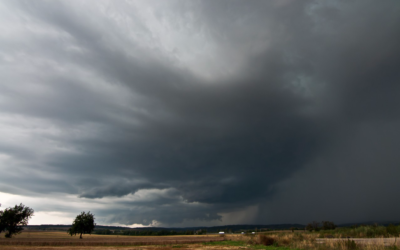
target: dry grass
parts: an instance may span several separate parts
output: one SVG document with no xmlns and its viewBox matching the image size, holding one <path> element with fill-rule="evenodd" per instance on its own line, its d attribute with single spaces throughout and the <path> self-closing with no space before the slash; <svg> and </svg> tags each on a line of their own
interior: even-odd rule
<svg viewBox="0 0 400 250">
<path fill-rule="evenodd" d="M 124 236 L 102 235 L 84 235 L 84 239 L 80 240 L 78 236 L 71 237 L 64 232 L 33 232 L 26 231 L 12 239 L 4 239 L 4 235 L 0 235 L 0 250 L 23 250 L 32 249 L 36 250 L 43 249 L 50 250 L 79 249 L 86 250 L 91 249 L 95 250 L 104 249 L 141 249 L 145 250 L 178 249 L 192 249 L 201 250 L 206 249 L 210 250 L 225 249 L 237 250 L 242 249 L 269 249 L 260 245 L 268 245 L 270 249 L 279 249 L 286 250 L 293 249 L 316 250 L 388 250 L 388 246 L 392 246 L 390 249 L 395 250 L 393 245 L 394 239 L 383 238 L 371 239 L 329 239 L 319 239 L 316 234 L 303 233 L 297 232 L 293 233 L 289 232 L 283 232 L 248 236 L 242 235 L 225 235 L 223 238 L 218 235 L 182 236 Z M 211 243 L 204 245 L 203 242 L 216 241 L 221 241 L 225 239 L 228 241 Z M 396 246 L 400 245 L 399 239 Z"/>
<path fill-rule="evenodd" d="M 240 235 L 230 236 L 227 238 L 234 241 L 243 241 L 249 244 L 255 245 L 257 244 L 267 246 L 280 247 L 288 249 L 321 250 L 389 250 L 387 249 L 396 250 L 400 250 L 400 240 L 396 240 L 396 246 L 394 246 L 395 238 L 386 238 L 362 239 L 358 238 L 342 239 L 318 239 L 316 234 L 302 233 L 292 233 L 286 232 L 284 233 L 261 234 L 257 236 L 244 236 Z"/>
<path fill-rule="evenodd" d="M 217 236 L 159 236 L 123 236 L 101 235 L 84 235 L 83 239 L 79 239 L 79 236 L 70 236 L 64 232 L 30 232 L 28 231 L 9 239 L 4 238 L 4 235 L 0 235 L 0 248 L 4 250 L 4 246 L 10 246 L 9 250 L 11 246 L 47 247 L 51 247 L 58 246 L 58 247 L 67 246 L 81 247 L 108 246 L 120 246 L 118 247 L 161 245 L 166 245 L 170 246 L 176 244 L 191 244 L 223 240 L 224 239 Z"/>
</svg>

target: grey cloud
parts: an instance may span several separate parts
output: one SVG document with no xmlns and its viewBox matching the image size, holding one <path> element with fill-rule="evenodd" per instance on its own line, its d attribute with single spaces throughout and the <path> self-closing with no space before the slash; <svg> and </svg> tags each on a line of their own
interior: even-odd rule
<svg viewBox="0 0 400 250">
<path fill-rule="evenodd" d="M 55 180 L 33 184 L 43 179 L 35 177 L 21 186 L 39 193 L 51 192 L 56 183 L 62 183 L 56 190 L 86 198 L 128 197 L 142 190 L 175 190 L 168 195 L 144 202 L 132 202 L 130 209 L 123 204 L 98 211 L 107 222 L 151 224 L 153 220 L 169 225 L 191 220 L 219 221 L 222 213 L 233 213 L 250 206 L 262 208 L 252 223 L 273 223 L 313 220 L 317 210 L 333 204 L 329 200 L 317 202 L 312 198 L 328 193 L 337 200 L 348 202 L 355 195 L 361 197 L 370 182 L 356 179 L 361 188 L 346 179 L 343 188 L 336 180 L 344 170 L 364 174 L 365 180 L 376 174 L 376 165 L 385 165 L 392 172 L 399 160 L 394 151 L 374 151 L 370 145 L 393 149 L 396 145 L 398 116 L 399 74 L 395 66 L 399 64 L 399 3 L 388 0 L 378 6 L 372 1 L 328 1 L 323 3 L 315 1 L 255 1 L 250 3 L 236 2 L 174 2 L 154 4 L 154 20 L 128 3 L 114 3 L 102 12 L 101 2 L 90 6 L 68 2 L 13 1 L 6 4 L 18 10 L 19 16 L 50 32 L 39 39 L 35 32 L 27 32 L 25 43 L 0 42 L 7 55 L 19 59 L 26 69 L 20 69 L 3 57 L 0 65 L 8 70 L 1 73 L 7 79 L 0 87 L 6 100 L 0 103 L 3 115 L 17 114 L 31 119 L 40 119 L 54 130 L 47 133 L 29 133 L 31 141 L 39 141 L 37 149 L 0 142 L 1 152 L 25 161 L 14 165 L 24 169 L 29 162 L 39 162 L 31 166 L 51 172 Z M 201 52 L 190 65 L 191 44 L 177 43 L 172 36 L 156 37 L 163 32 L 150 25 L 164 21 L 181 32 L 171 33 L 198 44 Z M 295 216 L 288 217 L 285 208 L 293 201 L 301 202 L 295 197 L 303 197 L 307 202 Z M 356 210 L 349 215 L 344 210 L 331 218 L 338 221 L 349 221 Z M 24 63 L 17 50 L 23 50 L 33 63 Z M 312 190 L 314 180 L 323 178 L 320 189 Z M 128 24 L 134 23 L 134 29 L 128 26 L 114 18 L 123 16 Z M 367 196 L 356 200 L 365 206 L 372 199 Z M 202 77 L 208 62 L 212 78 Z M 387 190 L 382 176 L 376 190 Z M 170 51 L 168 42 L 178 48 L 175 54 Z M 12 81 L 21 81 L 21 87 L 15 87 Z M 3 179 L 18 180 L 27 176 L 7 178 Z M 357 217 L 361 220 L 371 218 L 366 215 Z M 302 182 L 307 192 L 301 192 Z M 207 61 L 207 52 L 213 60 Z M 329 214 L 320 213 L 321 219 Z"/>
<path fill-rule="evenodd" d="M 196 221 L 221 221 L 221 215 L 218 215 L 210 205 L 188 202 L 182 198 L 178 189 L 144 189 L 147 195 L 138 200 L 120 202 L 120 204 L 126 208 L 120 208 L 113 211 L 105 209 L 99 212 L 99 216 L 105 216 L 107 222 L 114 222 L 125 224 L 139 223 L 145 225 L 161 226 L 166 225 L 172 225 L 182 223 L 186 220 Z M 143 194 L 139 195 L 137 192 L 134 196 L 142 196 Z"/>
<path fill-rule="evenodd" d="M 133 194 L 142 189 L 159 188 L 164 188 L 167 186 L 163 185 L 143 182 L 139 182 L 133 183 L 129 181 L 125 180 L 120 180 L 117 182 L 109 184 L 96 182 L 92 184 L 87 185 L 83 185 L 87 187 L 81 188 L 83 190 L 79 197 L 90 198 L 100 198 L 110 196 L 115 196 L 120 197 L 129 194 Z"/>
</svg>

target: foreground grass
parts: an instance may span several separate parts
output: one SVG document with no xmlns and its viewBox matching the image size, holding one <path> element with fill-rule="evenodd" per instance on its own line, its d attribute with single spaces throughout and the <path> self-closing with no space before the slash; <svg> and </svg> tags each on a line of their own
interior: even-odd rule
<svg viewBox="0 0 400 250">
<path fill-rule="evenodd" d="M 202 244 L 205 246 L 223 246 L 230 247 L 228 246 L 235 247 L 242 247 L 248 249 L 257 249 L 276 250 L 299 250 L 299 249 L 282 246 L 276 246 L 270 245 L 272 246 L 266 246 L 259 244 L 252 244 L 248 242 L 242 241 L 236 241 L 226 240 L 228 241 L 210 242 L 206 242 Z"/>
<path fill-rule="evenodd" d="M 286 250 L 290 249 L 297 250 L 301 249 L 302 250 L 400 250 L 400 244 L 399 240 L 396 241 L 396 245 L 394 245 L 394 238 L 357 239 L 322 239 L 318 238 L 318 234 L 314 233 L 298 232 L 294 233 L 288 232 L 283 233 L 267 234 L 262 234 L 251 237 L 236 236 L 227 238 L 233 241 L 228 241 L 212 243 L 216 245 L 219 244 L 229 246 L 241 246 L 242 248 L 280 250 Z"/>
<path fill-rule="evenodd" d="M 394 236 L 387 227 L 383 226 L 373 225 L 367 225 L 363 226 L 360 226 L 352 228 L 338 228 L 331 230 L 325 230 L 318 232 L 317 232 L 320 238 L 330 237 L 339 238 L 351 237 L 354 238 L 367 238 L 388 237 L 392 237 Z M 398 226 L 391 226 L 398 232 L 400 232 L 400 225 L 396 225 Z"/>
</svg>

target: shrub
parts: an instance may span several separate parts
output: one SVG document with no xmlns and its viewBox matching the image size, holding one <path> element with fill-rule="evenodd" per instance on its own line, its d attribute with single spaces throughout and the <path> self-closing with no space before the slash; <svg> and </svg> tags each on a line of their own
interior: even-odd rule
<svg viewBox="0 0 400 250">
<path fill-rule="evenodd" d="M 259 236 L 260 244 L 262 244 L 266 246 L 274 245 L 275 243 L 275 239 L 269 236 L 262 234 L 260 235 Z"/>
<path fill-rule="evenodd" d="M 322 230 L 328 230 L 335 229 L 336 227 L 336 226 L 333 222 L 329 221 L 322 221 Z"/>
<path fill-rule="evenodd" d="M 311 223 L 307 224 L 306 228 L 304 228 L 310 232 L 313 231 L 313 230 L 317 232 L 321 230 L 320 223 L 319 223 L 315 221 L 314 221 Z"/>
<path fill-rule="evenodd" d="M 397 237 L 399 234 L 398 228 L 395 225 L 391 224 L 386 227 L 386 231 L 389 236 L 392 236 Z"/>
</svg>

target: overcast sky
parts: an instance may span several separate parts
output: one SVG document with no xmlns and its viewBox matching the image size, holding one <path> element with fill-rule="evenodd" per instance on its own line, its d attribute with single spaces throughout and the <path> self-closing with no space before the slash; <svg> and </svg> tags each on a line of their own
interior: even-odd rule
<svg viewBox="0 0 400 250">
<path fill-rule="evenodd" d="M 307 223 L 314 220 L 330 220 L 336 223 L 371 221 L 400 220 L 400 180 L 400 0 L 340 0 L 322 1 L 300 0 L 238 1 L 219 0 L 117 1 L 98 0 L 84 1 L 6 0 L 0 2 L 0 195 L 1 209 L 21 203 L 33 208 L 36 214 L 29 224 L 69 224 L 80 211 L 90 211 L 95 214 L 97 224 L 139 226 L 207 226 L 237 224 Z"/>
</svg>

